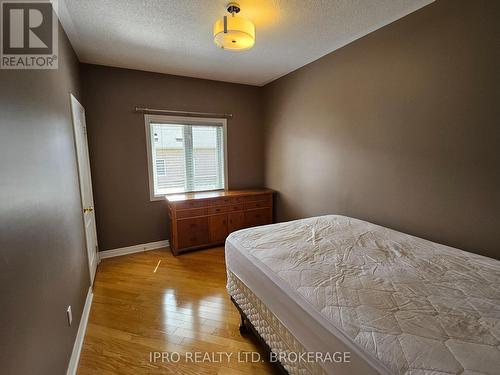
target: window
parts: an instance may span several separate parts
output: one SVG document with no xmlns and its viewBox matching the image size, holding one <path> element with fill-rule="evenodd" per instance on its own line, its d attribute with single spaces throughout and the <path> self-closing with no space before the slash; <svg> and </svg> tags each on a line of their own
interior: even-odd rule
<svg viewBox="0 0 500 375">
<path fill-rule="evenodd" d="M 146 131 L 148 147 L 148 157 L 151 200 L 161 199 L 166 194 L 223 189 L 226 187 L 225 142 L 226 119 L 218 119 L 186 118 L 180 117 L 149 115 L 145 115 Z"/>
</svg>

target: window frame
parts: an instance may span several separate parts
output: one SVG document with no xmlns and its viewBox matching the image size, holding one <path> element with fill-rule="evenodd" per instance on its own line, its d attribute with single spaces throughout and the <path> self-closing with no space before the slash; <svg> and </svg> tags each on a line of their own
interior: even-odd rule
<svg viewBox="0 0 500 375">
<path fill-rule="evenodd" d="M 144 117 L 146 137 L 146 144 L 148 168 L 149 191 L 150 195 L 150 201 L 155 201 L 164 200 L 166 195 L 172 195 L 188 193 L 191 191 L 187 191 L 183 193 L 161 194 L 155 195 L 154 188 L 154 165 L 152 157 L 151 128 L 151 123 L 159 123 L 183 125 L 204 126 L 219 126 L 222 128 L 223 136 L 223 141 L 224 179 L 224 185 L 223 189 L 207 190 L 202 191 L 207 191 L 228 190 L 228 172 L 227 149 L 227 119 L 223 118 L 184 117 L 180 116 L 145 114 Z"/>
</svg>

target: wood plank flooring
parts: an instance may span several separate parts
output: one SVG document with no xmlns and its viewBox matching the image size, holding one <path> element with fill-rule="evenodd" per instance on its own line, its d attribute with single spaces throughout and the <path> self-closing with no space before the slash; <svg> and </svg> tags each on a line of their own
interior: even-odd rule
<svg viewBox="0 0 500 375">
<path fill-rule="evenodd" d="M 239 333 L 239 314 L 231 302 L 225 288 L 226 278 L 223 247 L 184 254 L 175 258 L 167 248 L 103 260 L 99 266 L 94 286 L 94 296 L 78 370 L 78 375 L 97 374 L 104 375 L 121 374 L 276 374 L 276 368 L 265 362 L 241 361 L 245 352 L 259 352 L 262 359 L 266 359 L 264 353 L 252 338 L 242 338 Z M 170 359 L 151 361 L 154 352 L 166 352 Z M 202 362 L 194 363 L 194 352 L 209 353 Z M 193 353 L 191 358 L 187 352 Z"/>
</svg>

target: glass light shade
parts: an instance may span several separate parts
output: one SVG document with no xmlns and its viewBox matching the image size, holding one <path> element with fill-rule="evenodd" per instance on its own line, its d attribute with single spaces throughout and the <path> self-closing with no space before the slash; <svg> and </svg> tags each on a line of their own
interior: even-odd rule
<svg viewBox="0 0 500 375">
<path fill-rule="evenodd" d="M 227 33 L 224 32 L 224 19 L 220 19 L 215 22 L 213 31 L 214 35 L 214 42 L 223 49 L 234 50 L 243 50 L 250 49 L 255 43 L 255 25 L 249 20 L 241 17 L 231 16 L 227 16 Z"/>
</svg>

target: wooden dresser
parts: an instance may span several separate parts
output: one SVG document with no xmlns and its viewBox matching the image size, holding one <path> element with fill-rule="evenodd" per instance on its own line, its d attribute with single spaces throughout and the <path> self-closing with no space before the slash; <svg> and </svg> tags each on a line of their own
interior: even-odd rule
<svg viewBox="0 0 500 375">
<path fill-rule="evenodd" d="M 223 244 L 228 234 L 239 229 L 273 223 L 273 191 L 268 189 L 259 189 L 257 190 L 236 190 L 188 193 L 167 196 L 170 225 L 170 246 L 174 255 L 189 250 Z"/>
</svg>

